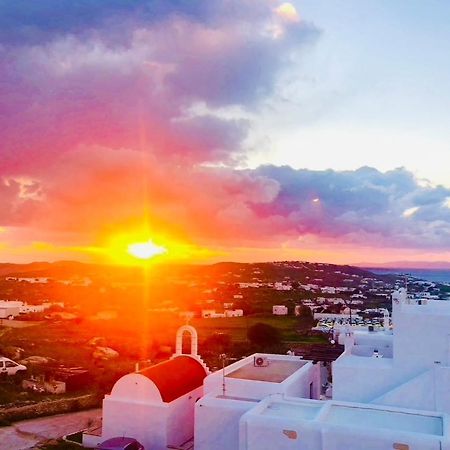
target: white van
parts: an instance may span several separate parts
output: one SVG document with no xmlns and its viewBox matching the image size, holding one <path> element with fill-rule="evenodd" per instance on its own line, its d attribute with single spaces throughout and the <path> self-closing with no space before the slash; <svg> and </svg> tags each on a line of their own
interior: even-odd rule
<svg viewBox="0 0 450 450">
<path fill-rule="evenodd" d="M 17 372 L 22 371 L 26 371 L 27 367 L 23 365 L 19 364 L 8 358 L 4 357 L 0 357 L 0 375 L 15 375 Z"/>
</svg>

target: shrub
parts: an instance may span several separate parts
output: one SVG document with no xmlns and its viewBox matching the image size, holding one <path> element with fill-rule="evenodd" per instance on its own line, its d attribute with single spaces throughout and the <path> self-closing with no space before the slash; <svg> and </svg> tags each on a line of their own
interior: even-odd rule
<svg viewBox="0 0 450 450">
<path fill-rule="evenodd" d="M 258 322 L 250 327 L 247 332 L 247 336 L 250 342 L 256 346 L 261 350 L 267 350 L 271 347 L 277 346 L 281 343 L 281 338 L 280 333 L 278 329 L 268 324 Z"/>
<path fill-rule="evenodd" d="M 220 333 L 216 332 L 205 339 L 202 346 L 205 350 L 215 354 L 228 353 L 231 348 L 232 340 L 230 335 L 225 333 Z"/>
</svg>

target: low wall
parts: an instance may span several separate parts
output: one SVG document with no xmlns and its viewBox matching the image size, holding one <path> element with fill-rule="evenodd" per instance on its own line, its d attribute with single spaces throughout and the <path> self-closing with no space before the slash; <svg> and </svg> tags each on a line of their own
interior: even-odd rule
<svg viewBox="0 0 450 450">
<path fill-rule="evenodd" d="M 44 416 L 60 414 L 99 407 L 101 404 L 101 400 L 98 395 L 91 394 L 81 396 L 48 401 L 44 401 L 29 405 L 16 407 L 12 406 L 4 409 L 0 408 L 0 422 L 6 423 L 11 422 Z"/>
</svg>

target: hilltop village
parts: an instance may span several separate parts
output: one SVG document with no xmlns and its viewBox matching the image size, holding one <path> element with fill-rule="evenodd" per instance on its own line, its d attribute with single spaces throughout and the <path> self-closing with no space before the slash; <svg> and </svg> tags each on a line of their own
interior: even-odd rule
<svg viewBox="0 0 450 450">
<path fill-rule="evenodd" d="M 147 270 L 135 268 L 122 268 L 111 266 L 86 265 L 79 263 L 36 263 L 21 266 L 0 264 L 0 299 L 5 307 L 5 301 L 20 301 L 23 305 L 29 305 L 28 310 L 22 309 L 21 313 L 39 313 L 44 308 L 54 307 L 48 316 L 57 309 L 66 313 L 59 316 L 71 319 L 92 316 L 111 318 L 115 316 L 127 317 L 129 309 L 134 314 L 139 302 L 146 301 L 146 312 L 155 313 L 190 314 L 194 317 L 232 317 L 230 310 L 242 310 L 243 314 L 268 313 L 273 312 L 273 306 L 279 304 L 286 307 L 288 314 L 293 313 L 296 305 L 302 304 L 310 307 L 314 313 L 348 313 L 350 308 L 355 312 L 370 313 L 377 308 L 389 305 L 389 296 L 393 289 L 407 286 L 409 296 L 432 299 L 447 299 L 450 295 L 450 287 L 442 284 L 416 279 L 408 275 L 378 275 L 355 267 L 316 263 L 286 261 L 259 264 L 223 263 L 207 266 L 157 266 Z"/>
<path fill-rule="evenodd" d="M 28 368 L 16 376 L 2 378 L 0 385 L 0 422 L 34 415 L 33 405 L 65 397 L 70 403 L 66 410 L 97 405 L 120 377 L 138 367 L 150 367 L 173 354 L 173 337 L 178 327 L 187 324 L 195 326 L 199 335 L 199 346 L 202 356 L 213 371 L 221 367 L 220 355 L 226 354 L 230 361 L 258 352 L 307 354 L 311 351 L 327 352 L 331 348 L 334 359 L 343 351 L 343 347 L 330 344 L 334 325 L 351 324 L 381 328 L 386 311 L 391 309 L 391 292 L 407 285 L 409 298 L 445 300 L 449 298 L 450 286 L 416 279 L 409 276 L 377 275 L 356 267 L 293 261 L 253 264 L 223 263 L 206 266 L 157 266 L 147 269 L 92 265 L 68 262 L 21 265 L 0 264 L 0 356 Z M 17 411 L 12 415 L 6 412 L 11 408 Z M 30 409 L 17 412 L 22 406 Z"/>
</svg>

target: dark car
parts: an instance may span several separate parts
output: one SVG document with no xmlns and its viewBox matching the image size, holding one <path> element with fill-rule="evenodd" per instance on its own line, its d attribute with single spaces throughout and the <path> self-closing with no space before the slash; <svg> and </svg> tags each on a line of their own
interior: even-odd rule
<svg viewBox="0 0 450 450">
<path fill-rule="evenodd" d="M 100 450 L 145 450 L 143 445 L 139 443 L 136 439 L 128 437 L 115 437 L 98 444 L 97 448 Z"/>
</svg>

